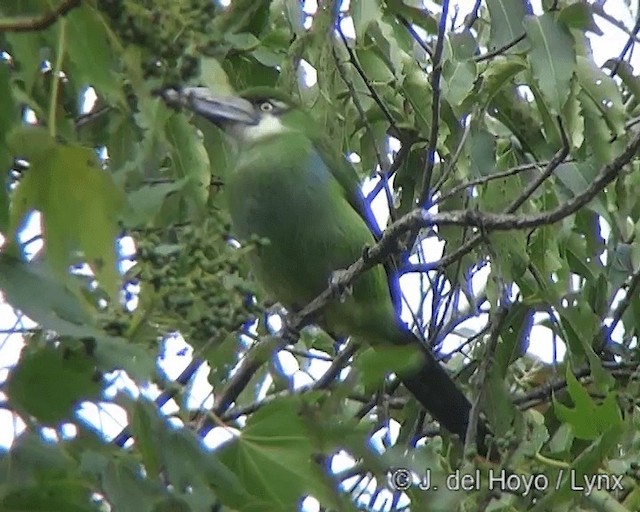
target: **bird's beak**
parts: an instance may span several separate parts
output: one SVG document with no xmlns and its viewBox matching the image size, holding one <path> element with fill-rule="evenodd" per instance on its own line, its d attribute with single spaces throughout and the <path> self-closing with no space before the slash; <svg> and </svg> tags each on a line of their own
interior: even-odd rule
<svg viewBox="0 0 640 512">
<path fill-rule="evenodd" d="M 223 124 L 228 121 L 254 125 L 260 121 L 252 103 L 240 97 L 219 95 L 204 87 L 188 87 L 179 90 L 175 89 L 167 89 L 159 93 L 165 101 L 170 106 L 187 108 L 196 114 L 216 124 Z"/>
</svg>

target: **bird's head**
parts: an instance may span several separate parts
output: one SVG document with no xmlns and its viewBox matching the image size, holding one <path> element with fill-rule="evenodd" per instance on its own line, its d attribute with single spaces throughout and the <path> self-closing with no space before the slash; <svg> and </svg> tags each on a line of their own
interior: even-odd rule
<svg viewBox="0 0 640 512">
<path fill-rule="evenodd" d="M 306 118 L 297 104 L 287 95 L 277 89 L 262 87 L 247 90 L 236 96 L 226 95 L 219 95 L 204 87 L 194 87 L 178 90 L 168 90 L 163 92 L 162 96 L 169 105 L 184 107 L 219 126 L 234 139 L 241 144 L 255 141 L 288 131 L 303 129 Z"/>
</svg>

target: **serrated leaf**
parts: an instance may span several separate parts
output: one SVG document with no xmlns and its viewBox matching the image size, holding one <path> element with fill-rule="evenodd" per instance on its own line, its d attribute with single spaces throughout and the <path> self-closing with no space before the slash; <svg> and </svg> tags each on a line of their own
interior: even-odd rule
<svg viewBox="0 0 640 512">
<path fill-rule="evenodd" d="M 578 97 L 582 116 L 584 120 L 584 143 L 585 147 L 595 158 L 596 163 L 603 164 L 610 162 L 614 155 L 614 148 L 611 142 L 611 132 L 605 119 L 598 108 L 584 90 L 581 90 Z"/>
<path fill-rule="evenodd" d="M 211 170 L 208 155 L 202 143 L 194 134 L 193 128 L 187 121 L 185 117 L 176 115 L 171 117 L 166 124 L 166 138 L 171 144 L 171 153 L 176 175 L 187 180 L 185 192 L 189 194 L 191 201 L 187 202 L 195 206 L 195 214 L 203 213 L 206 205 L 211 177 Z"/>
<path fill-rule="evenodd" d="M 333 492 L 328 488 L 318 466 L 313 461 L 313 445 L 307 428 L 299 412 L 301 403 L 295 396 L 271 402 L 252 415 L 242 433 L 220 449 L 219 454 L 220 461 L 232 470 L 251 493 L 254 501 L 251 508 L 245 508 L 241 510 L 270 511 L 292 510 L 298 506 L 300 497 L 310 493 L 327 503 L 333 502 Z"/>
<path fill-rule="evenodd" d="M 568 391 L 574 404 L 572 408 L 566 406 L 554 400 L 554 410 L 559 419 L 571 425 L 577 438 L 582 439 L 592 440 L 612 427 L 623 423 L 620 411 L 613 393 L 609 393 L 599 405 L 591 397 L 586 389 L 582 386 L 573 373 L 569 366 L 567 366 L 566 378 Z"/>
<path fill-rule="evenodd" d="M 594 105 L 605 119 L 613 135 L 621 135 L 625 130 L 624 126 L 625 118 L 624 108 L 620 90 L 613 79 L 605 73 L 592 60 L 582 56 L 578 56 L 576 60 L 576 74 L 579 83 L 583 90 L 592 101 Z"/>
<path fill-rule="evenodd" d="M 58 145 L 46 139 L 35 149 L 28 147 L 29 134 L 42 133 L 36 129 L 25 128 L 20 130 L 27 137 L 14 137 L 14 143 L 21 140 L 21 147 L 15 150 L 28 153 L 31 167 L 19 184 L 12 201 L 12 226 L 15 231 L 28 211 L 35 210 L 42 212 L 42 224 L 48 257 L 53 269 L 65 276 L 69 265 L 78 261 L 76 252 L 80 251 L 100 283 L 112 298 L 116 298 L 119 287 L 120 276 L 117 269 L 116 238 L 120 230 L 118 223 L 124 200 L 122 192 L 116 187 L 109 173 L 100 169 L 95 152 L 91 149 L 78 146 Z"/>
<path fill-rule="evenodd" d="M 556 114 L 560 112 L 569 94 L 570 88 L 570 80 L 576 66 L 576 58 L 573 39 L 565 27 L 557 23 L 552 14 L 548 13 L 541 16 L 526 16 L 525 27 L 528 39 L 531 43 L 531 49 L 528 56 L 534 75 L 538 82 L 543 95 L 548 103 L 551 111 Z"/>
</svg>

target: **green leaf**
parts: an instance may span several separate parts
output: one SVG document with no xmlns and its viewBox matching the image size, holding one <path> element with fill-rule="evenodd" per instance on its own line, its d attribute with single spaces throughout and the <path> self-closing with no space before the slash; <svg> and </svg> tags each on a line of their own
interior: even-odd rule
<svg viewBox="0 0 640 512">
<path fill-rule="evenodd" d="M 127 102 L 121 86 L 122 78 L 114 71 L 116 62 L 108 40 L 107 25 L 101 20 L 101 15 L 87 4 L 82 4 L 67 15 L 66 33 L 68 38 L 65 48 L 67 52 L 72 69 L 71 78 L 77 82 L 83 81 L 87 85 L 95 87 L 98 93 L 103 95 L 111 101 L 126 108 Z"/>
<path fill-rule="evenodd" d="M 204 57 L 200 59 L 200 72 L 199 81 L 202 85 L 211 89 L 220 94 L 233 94 L 233 89 L 230 84 L 228 77 L 218 60 L 211 57 Z"/>
<path fill-rule="evenodd" d="M 420 363 L 421 354 L 417 347 L 409 346 L 379 345 L 374 348 L 369 348 L 361 352 L 356 358 L 354 362 L 354 367 L 359 370 L 365 389 L 374 386 L 379 386 L 386 376 L 393 372 L 397 373 L 417 367 Z"/>
<path fill-rule="evenodd" d="M 467 97 L 473 89 L 477 74 L 476 64 L 472 61 L 456 61 L 446 60 L 443 66 L 443 73 L 444 81 L 442 85 L 442 94 L 451 105 L 460 105 Z"/>
<path fill-rule="evenodd" d="M 428 134 L 430 129 L 431 119 L 432 91 L 426 74 L 414 63 L 405 65 L 404 69 L 405 77 L 402 83 L 402 89 L 406 99 L 412 107 L 416 125 L 423 134 Z"/>
<path fill-rule="evenodd" d="M 47 252 L 53 269 L 63 275 L 67 273 L 69 265 L 77 262 L 77 251 L 81 251 L 86 262 L 92 269 L 100 283 L 113 299 L 117 297 L 120 278 L 117 268 L 116 239 L 120 229 L 118 225 L 119 217 L 124 202 L 122 193 L 114 184 L 110 174 L 100 168 L 94 151 L 80 146 L 57 145 L 42 135 L 39 129 L 23 128 L 13 138 L 16 154 L 28 154 L 31 167 L 15 191 L 12 203 L 12 224 L 15 230 L 23 220 L 25 213 L 35 209 L 42 213 L 42 223 Z M 34 135 L 36 148 L 31 148 L 28 144 L 30 135 Z"/>
<path fill-rule="evenodd" d="M 562 186 L 555 189 L 561 203 L 584 192 L 591 184 L 599 171 L 599 168 L 591 162 L 569 163 L 560 164 L 554 173 Z M 610 216 L 605 203 L 601 196 L 596 196 L 588 205 L 588 207 L 606 219 Z"/>
<path fill-rule="evenodd" d="M 149 225 L 153 225 L 156 218 L 162 208 L 165 198 L 169 195 L 181 191 L 187 182 L 186 178 L 168 183 L 161 183 L 150 185 L 146 185 L 138 189 L 127 194 L 128 198 L 129 210 L 124 219 L 125 225 L 132 227 L 137 227 Z"/>
<path fill-rule="evenodd" d="M 558 21 L 566 25 L 567 27 L 584 31 L 590 31 L 601 36 L 603 33 L 593 19 L 593 8 L 587 3 L 576 2 L 562 9 L 557 17 Z"/>
<path fill-rule="evenodd" d="M 187 180 L 185 192 L 189 194 L 188 204 L 194 205 L 196 214 L 203 213 L 206 205 L 211 177 L 211 170 L 208 155 L 201 141 L 195 136 L 193 127 L 189 124 L 184 116 L 176 115 L 170 118 L 166 125 L 166 136 L 171 145 L 171 153 L 176 176 Z"/>
<path fill-rule="evenodd" d="M 352 0 L 350 4 L 350 12 L 352 17 L 356 35 L 357 38 L 363 38 L 366 31 L 371 22 L 381 18 L 380 8 L 377 0 Z"/>
<path fill-rule="evenodd" d="M 477 127 L 472 127 L 467 140 L 467 146 L 469 154 L 470 174 L 472 178 L 487 176 L 491 174 L 495 171 L 496 152 L 496 138 L 487 131 Z"/>
<path fill-rule="evenodd" d="M 568 392 L 574 404 L 573 408 L 568 407 L 554 400 L 554 412 L 561 421 L 568 423 L 572 426 L 575 436 L 580 439 L 593 440 L 611 428 L 617 426 L 622 426 L 623 420 L 614 393 L 609 393 L 599 405 L 591 397 L 588 392 L 579 382 L 568 364 L 566 374 Z"/>
<path fill-rule="evenodd" d="M 577 149 L 583 145 L 585 133 L 585 123 L 580 111 L 580 102 L 578 98 L 578 87 L 577 80 L 573 79 L 571 85 L 571 92 L 563 108 L 562 114 L 562 118 L 567 137 L 572 148 Z"/>
<path fill-rule="evenodd" d="M 314 448 L 304 422 L 299 412 L 302 403 L 296 396 L 284 399 L 277 400 L 263 407 L 251 416 L 241 434 L 222 447 L 219 452 L 220 460 L 236 474 L 247 490 L 251 492 L 253 500 L 245 504 L 241 510 L 272 511 L 294 510 L 298 507 L 300 498 L 308 494 L 312 494 L 329 505 L 332 501 L 333 492 L 327 488 L 328 483 L 322 475 L 321 469 L 314 461 Z"/>
<path fill-rule="evenodd" d="M 549 105 L 552 113 L 559 114 L 569 94 L 570 88 L 570 80 L 576 65 L 576 58 L 573 39 L 567 29 L 555 21 L 552 14 L 547 13 L 541 16 L 526 16 L 525 25 L 528 38 L 532 46 L 528 56 L 534 75 L 538 82 L 541 90 Z"/>
<path fill-rule="evenodd" d="M 93 354 L 95 359 L 96 367 L 104 372 L 108 372 L 118 369 L 122 369 L 131 377 L 139 382 L 145 382 L 151 379 L 155 373 L 155 368 L 156 362 L 155 357 L 148 348 L 143 345 L 135 344 L 131 343 L 124 339 L 103 336 L 97 338 L 97 343 Z"/>
<path fill-rule="evenodd" d="M 606 121 L 611 131 L 612 135 L 620 135 L 625 132 L 624 123 L 625 119 L 625 115 L 623 103 L 620 91 L 614 80 L 597 66 L 593 60 L 582 56 L 578 56 L 576 62 L 576 72 L 579 83 L 585 93 L 592 101 L 594 106 L 601 114 Z"/>
<path fill-rule="evenodd" d="M 611 142 L 611 137 L 612 133 L 609 128 L 606 120 L 602 115 L 598 107 L 586 93 L 583 88 L 580 92 L 578 97 L 580 104 L 582 116 L 584 120 L 584 143 L 585 147 L 594 157 L 595 163 L 600 164 L 605 164 L 611 161 L 614 156 L 614 146 Z"/>
<path fill-rule="evenodd" d="M 402 0 L 387 0 L 384 5 L 392 15 L 400 15 L 406 19 L 411 23 L 420 27 L 430 34 L 438 34 L 438 22 L 434 16 L 430 14 L 429 10 L 408 5 Z"/>
<path fill-rule="evenodd" d="M 505 46 L 524 34 L 523 22 L 525 15 L 524 1 L 516 0 L 487 0 L 487 6 L 489 10 L 491 18 L 491 25 L 489 43 L 489 50 L 494 50 Z M 526 46 L 522 41 L 508 51 L 513 52 L 521 52 Z"/>
<path fill-rule="evenodd" d="M 54 424 L 72 417 L 73 408 L 81 401 L 95 399 L 99 396 L 101 379 L 96 373 L 92 358 L 81 350 L 76 351 L 57 349 L 47 347 L 34 350 L 26 349 L 17 365 L 10 374 L 7 389 L 11 403 L 45 423 Z"/>
<path fill-rule="evenodd" d="M 490 102 L 499 89 L 510 83 L 512 78 L 522 71 L 526 69 L 525 61 L 519 56 L 502 56 L 502 55 L 490 61 L 486 69 L 481 73 L 482 79 L 480 96 L 484 99 L 483 107 Z"/>
<path fill-rule="evenodd" d="M 101 331 L 95 328 L 95 321 L 87 305 L 81 298 L 80 291 L 71 287 L 71 283 L 62 281 L 52 273 L 51 269 L 46 263 L 40 262 L 24 263 L 7 255 L 0 255 L 0 286 L 7 301 L 14 307 L 21 311 L 44 328 L 52 330 L 61 335 L 67 335 L 79 338 L 88 337 L 94 337 L 102 335 Z"/>
</svg>

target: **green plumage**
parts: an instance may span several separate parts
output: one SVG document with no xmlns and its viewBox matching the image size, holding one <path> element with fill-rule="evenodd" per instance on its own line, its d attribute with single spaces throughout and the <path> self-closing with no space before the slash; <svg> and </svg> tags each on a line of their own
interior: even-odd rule
<svg viewBox="0 0 640 512">
<path fill-rule="evenodd" d="M 376 239 L 370 228 L 365 204 L 355 171 L 330 142 L 325 139 L 319 126 L 282 93 L 270 90 L 252 90 L 241 97 L 223 98 L 201 88 L 163 93 L 167 103 L 186 107 L 223 128 L 234 142 L 236 158 L 226 180 L 225 191 L 234 233 L 242 241 L 254 235 L 268 239 L 269 243 L 252 254 L 252 269 L 257 280 L 269 295 L 292 311 L 302 308 L 328 287 L 333 272 L 346 269 L 361 256 L 365 247 L 375 245 Z M 450 431 L 464 438 L 469 421 L 470 403 L 424 345 L 398 320 L 385 268 L 378 264 L 358 278 L 351 293 L 327 305 L 316 320 L 326 330 L 334 335 L 351 336 L 376 346 L 382 343 L 415 347 L 415 365 L 401 375 L 402 381 L 424 407 Z M 487 453 L 484 438 L 488 431 L 481 422 L 478 433 L 478 448 L 481 453 Z"/>
<path fill-rule="evenodd" d="M 333 271 L 346 268 L 360 257 L 365 246 L 373 246 L 375 240 L 365 221 L 349 202 L 350 194 L 333 175 L 311 140 L 300 133 L 293 131 L 272 136 L 254 143 L 241 145 L 237 162 L 228 179 L 226 191 L 234 229 L 239 238 L 248 239 L 253 233 L 270 241 L 251 258 L 256 276 L 267 292 L 290 310 L 300 309 L 326 289 Z M 384 268 L 377 266 L 364 274 L 343 301 L 329 305 L 323 312 L 322 324 L 334 333 L 387 338 L 394 326 L 395 313 L 390 297 Z"/>
</svg>

